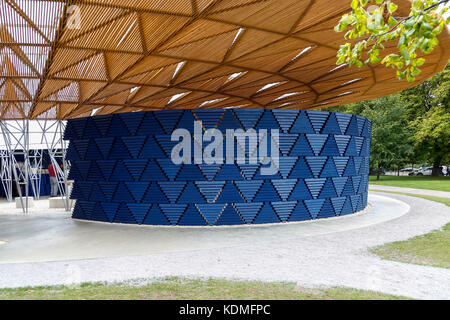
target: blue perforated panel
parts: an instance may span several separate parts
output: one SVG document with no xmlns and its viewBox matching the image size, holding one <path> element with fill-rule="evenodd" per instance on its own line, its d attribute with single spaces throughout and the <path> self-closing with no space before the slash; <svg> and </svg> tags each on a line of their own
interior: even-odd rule
<svg viewBox="0 0 450 320">
<path fill-rule="evenodd" d="M 65 135 L 70 142 L 67 156 L 72 165 L 69 178 L 76 181 L 70 198 L 78 200 L 74 209 L 73 218 L 121 223 L 160 225 L 223 225 L 256 224 L 299 221 L 331 217 L 354 213 L 365 208 L 367 203 L 371 121 L 359 116 L 321 111 L 239 109 L 235 110 L 181 110 L 127 113 L 68 120 Z M 174 164 L 170 158 L 172 150 L 179 141 L 171 141 L 171 133 L 178 128 L 188 129 L 193 135 L 195 120 L 203 122 L 204 130 L 216 128 L 225 133 L 226 129 L 279 130 L 279 155 L 277 172 L 269 176 L 261 174 L 262 164 L 204 164 Z M 255 151 L 245 149 L 247 156 Z"/>
</svg>

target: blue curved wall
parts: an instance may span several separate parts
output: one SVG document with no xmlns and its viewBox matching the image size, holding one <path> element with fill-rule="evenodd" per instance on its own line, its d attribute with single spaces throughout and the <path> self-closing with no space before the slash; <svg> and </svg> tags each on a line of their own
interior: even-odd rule
<svg viewBox="0 0 450 320">
<path fill-rule="evenodd" d="M 349 214 L 365 209 L 367 202 L 371 121 L 363 117 L 347 114 L 318 111 L 245 109 L 229 110 L 212 109 L 208 110 L 177 110 L 127 113 L 68 120 L 64 138 L 70 140 L 67 157 L 71 162 L 70 178 L 76 181 L 70 198 L 78 200 L 73 212 L 73 218 L 119 223 L 159 225 L 228 225 L 288 222 L 324 218 Z M 279 129 L 279 171 L 273 176 L 261 176 L 260 165 L 248 164 L 187 164 L 175 165 L 170 158 L 172 149 L 178 142 L 171 142 L 171 133 L 177 128 L 184 128 L 193 132 L 194 120 L 201 120 L 205 129 L 218 128 L 225 134 L 226 129 Z"/>
</svg>

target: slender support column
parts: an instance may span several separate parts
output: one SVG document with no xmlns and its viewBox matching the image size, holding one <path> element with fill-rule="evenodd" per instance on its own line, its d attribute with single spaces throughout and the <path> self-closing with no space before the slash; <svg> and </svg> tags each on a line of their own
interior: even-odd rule
<svg viewBox="0 0 450 320">
<path fill-rule="evenodd" d="M 68 189 L 68 163 L 65 158 L 66 148 L 66 143 L 63 138 L 65 124 L 62 120 L 57 121 L 37 120 L 40 130 L 41 140 L 37 149 L 35 141 L 33 145 L 34 150 L 31 150 L 30 139 L 30 120 L 24 120 L 16 120 L 0 121 L 0 127 L 2 134 L 5 150 L 0 150 L 0 156 L 1 164 L 0 173 L 1 181 L 9 201 L 13 200 L 12 192 L 13 188 L 12 183 L 15 180 L 18 195 L 24 212 L 28 212 L 28 200 L 30 185 L 35 198 L 39 199 L 41 178 L 43 148 L 47 148 L 49 153 L 50 159 L 56 170 L 59 190 L 67 211 L 71 210 Z M 23 163 L 17 160 L 23 157 Z M 62 163 L 62 168 L 58 165 Z"/>
<path fill-rule="evenodd" d="M 9 152 L 6 150 L 0 150 L 1 166 L 0 173 L 2 185 L 5 191 L 8 202 L 9 202 L 13 201 L 12 196 L 12 165 L 10 160 Z"/>
<path fill-rule="evenodd" d="M 41 184 L 41 180 L 42 176 L 41 172 L 42 170 L 42 166 L 43 150 L 41 149 L 36 149 L 34 150 L 30 150 L 29 157 L 30 164 L 29 175 L 30 183 L 35 198 L 38 199 L 40 198 Z"/>
<path fill-rule="evenodd" d="M 65 192 L 61 192 L 64 202 L 66 211 L 70 211 L 70 205 L 68 179 L 67 180 L 68 174 L 68 163 L 66 160 L 66 143 L 63 138 L 65 128 L 62 120 L 58 120 L 58 126 L 57 131 L 54 135 L 58 135 L 60 144 L 61 159 L 62 163 L 62 171 L 58 166 L 57 170 L 61 172 L 59 176 L 63 179 L 59 184 L 64 191 Z"/>
<path fill-rule="evenodd" d="M 12 170 L 12 175 L 16 183 L 17 190 L 21 204 L 24 213 L 28 212 L 28 199 L 27 197 L 24 202 L 22 190 L 22 185 L 26 187 L 25 194 L 28 197 L 28 171 L 29 161 L 28 157 L 29 141 L 28 120 L 23 120 L 22 124 L 18 121 L 9 124 L 5 121 L 1 121 L 0 124 L 3 137 L 10 161 Z M 20 165 L 15 156 L 20 155 L 24 156 L 24 161 L 23 165 Z M 16 134 L 12 134 L 11 129 L 13 129 Z"/>
<path fill-rule="evenodd" d="M 65 157 L 67 147 L 63 137 L 65 127 L 64 125 L 64 121 L 60 120 L 55 121 L 39 120 L 38 123 L 43 133 L 43 142 L 48 150 L 51 162 L 55 169 L 58 183 L 58 189 L 63 200 L 66 212 L 71 210 L 69 195 L 70 196 L 68 188 L 68 163 Z M 60 166 L 62 163 L 62 169 Z"/>
<path fill-rule="evenodd" d="M 23 180 L 25 188 L 25 211 L 28 212 L 28 207 L 29 185 L 29 169 L 30 165 L 29 156 L 29 121 L 30 120 L 27 119 L 23 120 L 24 138 L 23 146 L 24 146 L 23 152 L 24 158 L 24 178 Z"/>
</svg>

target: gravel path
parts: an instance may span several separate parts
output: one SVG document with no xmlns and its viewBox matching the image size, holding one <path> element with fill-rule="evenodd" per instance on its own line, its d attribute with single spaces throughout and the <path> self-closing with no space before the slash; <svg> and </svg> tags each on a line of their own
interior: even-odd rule
<svg viewBox="0 0 450 320">
<path fill-rule="evenodd" d="M 398 195 L 384 195 L 407 202 L 412 208 L 410 212 L 396 219 L 360 229 L 302 238 L 243 245 L 231 248 L 221 248 L 169 253 L 158 253 L 142 256 L 69 261 L 13 264 L 0 264 L 0 287 L 13 287 L 31 285 L 70 284 L 88 281 L 122 281 L 139 278 L 158 278 L 168 276 L 203 277 L 216 277 L 232 279 L 272 281 L 292 281 L 306 287 L 329 286 L 343 286 L 378 291 L 421 299 L 450 299 L 450 269 L 446 269 L 401 263 L 383 260 L 367 251 L 370 247 L 427 233 L 450 222 L 450 208 L 442 204 L 421 199 Z"/>
<path fill-rule="evenodd" d="M 416 189 L 412 188 L 396 187 L 380 185 L 369 185 L 369 189 L 374 191 L 381 190 L 394 192 L 407 193 L 421 195 L 432 196 L 446 198 L 450 198 L 450 192 L 440 191 L 434 190 Z"/>
</svg>

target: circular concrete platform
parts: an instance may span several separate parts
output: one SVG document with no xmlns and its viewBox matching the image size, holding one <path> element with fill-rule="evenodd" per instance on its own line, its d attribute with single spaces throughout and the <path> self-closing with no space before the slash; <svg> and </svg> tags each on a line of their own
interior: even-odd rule
<svg viewBox="0 0 450 320">
<path fill-rule="evenodd" d="M 153 228 L 138 227 L 132 228 L 135 232 L 115 232 L 122 229 L 98 228 L 99 224 L 78 222 L 61 219 L 65 214 L 39 214 L 40 220 L 34 222 L 35 214 L 20 214 L 0 215 L 0 234 L 3 240 L 13 241 L 0 247 L 0 257 L 8 254 L 0 264 L 0 288 L 48 285 L 71 285 L 87 282 L 102 282 L 133 281 L 134 285 L 168 277 L 212 278 L 275 282 L 294 282 L 303 287 L 326 287 L 341 286 L 367 290 L 371 290 L 420 299 L 450 299 L 450 269 L 410 264 L 382 259 L 370 252 L 370 248 L 392 242 L 406 240 L 438 229 L 450 222 L 450 208 L 443 204 L 419 198 L 392 194 L 380 194 L 370 192 L 370 202 L 374 208 L 369 212 L 340 219 L 326 220 L 294 225 L 281 225 L 276 228 L 264 227 L 248 229 L 250 233 L 259 235 L 238 240 L 231 237 L 237 233 L 215 233 L 203 238 L 210 242 L 209 246 L 185 237 L 189 242 L 182 247 L 183 236 L 187 233 L 176 232 L 164 250 L 158 251 L 150 241 Z M 126 252 L 127 242 L 141 239 L 150 248 L 139 252 Z M 6 217 L 29 220 L 25 225 L 10 219 L 8 227 Z M 307 234 L 305 225 L 312 225 L 318 234 Z M 84 235 L 89 242 L 82 248 L 75 242 L 83 240 Z M 224 244 L 216 238 L 236 240 Z M 19 250 L 32 246 L 24 255 Z M 107 246 L 102 238 L 113 240 Z M 87 253 L 100 258 L 88 259 Z M 34 261 L 38 262 L 9 263 L 15 261 Z M 192 232 L 199 229 L 189 229 L 190 234 L 203 234 Z M 341 227 L 336 226 L 336 221 L 342 221 Z M 282 232 L 278 230 L 291 230 L 291 232 Z M 38 226 L 40 233 L 34 233 Z M 100 230 L 99 237 L 94 233 Z"/>
<path fill-rule="evenodd" d="M 29 206 L 27 214 L 41 214 L 64 213 L 64 208 L 50 208 L 50 198 L 45 196 L 38 199 L 33 199 L 33 206 Z M 24 213 L 21 207 L 16 207 L 16 202 L 8 202 L 5 198 L 0 201 L 0 215 L 9 214 L 14 214 L 12 215 L 20 214 L 24 215 Z M 15 200 L 18 201 L 18 199 Z"/>
<path fill-rule="evenodd" d="M 72 220 L 69 213 L 61 211 L 42 212 L 30 214 L 2 214 L 3 210 L 0 205 L 0 233 L 7 244 L 0 247 L 0 263 L 42 262 L 141 255 L 157 253 L 180 252 L 204 249 L 222 248 L 250 244 L 302 238 L 339 232 L 362 228 L 397 218 L 408 212 L 409 206 L 404 202 L 378 195 L 371 195 L 369 199 L 370 209 L 358 214 L 319 220 L 294 223 L 238 227 L 224 227 L 220 228 L 202 227 L 170 227 L 142 226 L 101 223 Z"/>
</svg>

